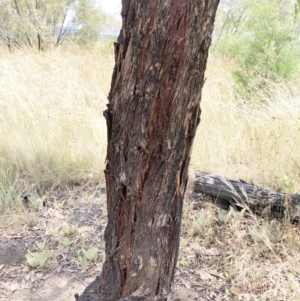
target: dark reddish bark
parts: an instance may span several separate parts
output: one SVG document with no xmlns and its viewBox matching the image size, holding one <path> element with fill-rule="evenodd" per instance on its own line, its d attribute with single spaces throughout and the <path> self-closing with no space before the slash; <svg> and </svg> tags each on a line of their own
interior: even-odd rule
<svg viewBox="0 0 300 301">
<path fill-rule="evenodd" d="M 121 33 L 115 46 L 116 62 L 112 80 L 108 109 L 105 113 L 108 131 L 107 165 L 105 170 L 107 189 L 108 223 L 105 234 L 106 246 L 106 258 L 101 275 L 87 288 L 79 300 L 167 300 L 173 280 L 178 252 L 183 199 L 186 188 L 191 149 L 197 126 L 200 120 L 200 99 L 215 14 L 219 0 L 195 0 L 191 1 L 173 0 L 123 0 L 122 16 L 123 22 Z"/>
</svg>

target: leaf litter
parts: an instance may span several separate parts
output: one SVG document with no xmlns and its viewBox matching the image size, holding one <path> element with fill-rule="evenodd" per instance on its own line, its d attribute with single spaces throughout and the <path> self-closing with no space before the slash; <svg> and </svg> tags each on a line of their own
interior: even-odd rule
<svg viewBox="0 0 300 301">
<path fill-rule="evenodd" d="M 282 239 L 265 242 L 270 238 L 250 237 L 256 233 L 248 230 L 254 227 L 258 232 L 267 229 L 263 220 L 235 217 L 232 211 L 228 219 L 219 219 L 220 213 L 219 209 L 203 203 L 196 207 L 187 198 L 185 202 L 182 229 L 180 251 L 171 300 L 183 301 L 240 300 L 282 300 L 289 301 L 300 300 L 300 246 L 299 225 L 283 225 L 276 221 L 274 226 L 270 220 L 271 227 L 283 228 L 284 235 Z M 106 222 L 106 202 L 103 184 L 87 183 L 81 186 L 67 187 L 63 189 L 54 187 L 46 193 L 47 205 L 41 210 L 27 208 L 22 214 L 2 217 L 0 247 L 9 243 L 22 246 L 16 249 L 16 258 L 22 254 L 23 259 L 9 264 L 1 263 L 1 247 L 0 251 L 0 300 L 38 301 L 53 301 L 74 300 L 74 293 L 80 293 L 100 273 L 105 254 L 104 233 Z M 31 254 L 38 256 L 47 254 L 47 259 L 44 263 L 33 268 L 25 258 Z"/>
</svg>

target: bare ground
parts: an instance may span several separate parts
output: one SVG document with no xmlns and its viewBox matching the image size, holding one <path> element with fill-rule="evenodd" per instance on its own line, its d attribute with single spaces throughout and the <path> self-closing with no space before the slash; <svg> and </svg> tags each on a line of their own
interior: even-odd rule
<svg viewBox="0 0 300 301">
<path fill-rule="evenodd" d="M 99 184 L 85 184 L 71 188 L 59 186 L 49 190 L 47 194 L 47 206 L 43 209 L 39 209 L 35 202 L 30 202 L 25 210 L 19 215 L 3 215 L 0 227 L 1 234 L 0 243 L 0 300 L 34 301 L 55 301 L 75 300 L 74 295 L 82 292 L 101 270 L 101 266 L 104 259 L 104 232 L 106 221 L 105 189 Z M 228 216 L 228 221 L 220 223 L 220 216 L 216 218 L 217 209 L 191 205 L 187 198 L 184 215 L 180 255 L 176 274 L 172 300 L 182 301 L 187 300 L 203 301 L 214 300 L 300 300 L 300 259 L 299 249 L 300 243 L 298 226 L 289 226 L 288 233 L 293 236 L 294 243 L 288 249 L 279 247 L 286 242 L 283 237 L 269 245 L 255 241 L 248 230 L 259 226 L 260 222 L 238 216 L 232 217 Z M 34 268 L 29 266 L 25 256 L 29 252 L 34 255 L 43 253 L 52 254 L 41 267 Z M 97 250 L 97 257 L 85 255 L 93 248 Z"/>
</svg>

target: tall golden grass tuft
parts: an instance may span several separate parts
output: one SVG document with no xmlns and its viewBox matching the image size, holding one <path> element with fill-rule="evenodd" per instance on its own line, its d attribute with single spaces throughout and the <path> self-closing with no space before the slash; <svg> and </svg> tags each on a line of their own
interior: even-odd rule
<svg viewBox="0 0 300 301">
<path fill-rule="evenodd" d="M 106 125 L 102 113 L 105 108 L 106 98 L 110 84 L 110 80 L 113 64 L 113 57 L 108 55 L 104 57 L 100 54 L 84 51 L 71 52 L 53 51 L 52 52 L 36 54 L 32 53 L 19 53 L 11 55 L 1 55 L 0 60 L 0 118 L 1 122 L 0 135 L 0 174 L 2 186 L 0 190 L 0 203 L 12 201 L 7 195 L 7 191 L 13 191 L 16 185 L 16 179 L 25 177 L 29 184 L 39 185 L 43 183 L 63 182 L 93 174 L 97 177 L 101 175 L 104 165 L 106 146 Z"/>
<path fill-rule="evenodd" d="M 274 85 L 272 99 L 266 98 L 263 103 L 252 102 L 248 100 L 236 99 L 228 66 L 223 62 L 216 59 L 211 59 L 208 64 L 207 79 L 204 87 L 201 105 L 202 109 L 201 119 L 194 145 L 192 159 L 192 170 L 196 168 L 230 177 L 240 178 L 277 188 L 299 191 L 300 175 L 300 98 L 293 98 L 285 85 Z"/>
</svg>

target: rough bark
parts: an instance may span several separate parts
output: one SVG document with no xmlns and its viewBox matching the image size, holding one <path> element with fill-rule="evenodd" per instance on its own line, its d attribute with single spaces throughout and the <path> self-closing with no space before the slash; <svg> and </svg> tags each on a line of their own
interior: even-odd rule
<svg viewBox="0 0 300 301">
<path fill-rule="evenodd" d="M 230 206 L 241 208 L 247 206 L 254 212 L 257 214 L 266 216 L 266 215 L 278 218 L 289 217 L 291 221 L 298 222 L 300 217 L 300 194 L 290 194 L 278 192 L 261 186 L 250 184 L 242 180 L 230 180 L 217 175 L 210 174 L 202 171 L 197 171 L 195 175 L 196 177 L 193 182 L 191 198 L 196 201 L 202 199 L 201 194 L 212 196 L 216 204 L 223 208 L 227 208 Z"/>
<path fill-rule="evenodd" d="M 123 22 L 122 29 L 115 47 L 115 65 L 110 91 L 108 108 L 105 113 L 108 130 L 107 164 L 105 170 L 107 189 L 108 223 L 105 234 L 106 246 L 106 258 L 101 275 L 87 288 L 79 300 L 167 300 L 173 280 L 178 252 L 183 199 L 186 187 L 191 148 L 197 126 L 200 120 L 200 99 L 215 14 L 219 0 L 195 0 L 191 1 L 173 0 L 123 0 L 122 14 Z"/>
</svg>

